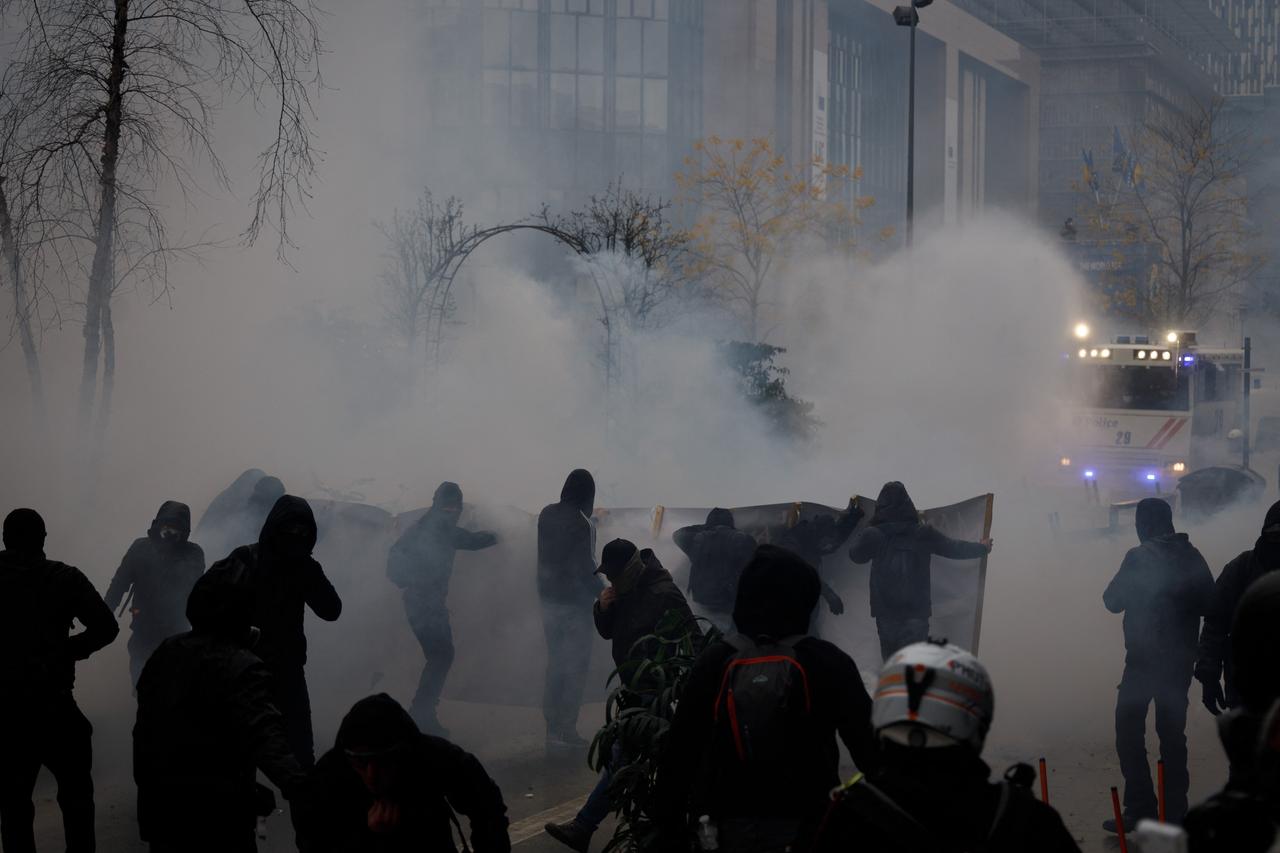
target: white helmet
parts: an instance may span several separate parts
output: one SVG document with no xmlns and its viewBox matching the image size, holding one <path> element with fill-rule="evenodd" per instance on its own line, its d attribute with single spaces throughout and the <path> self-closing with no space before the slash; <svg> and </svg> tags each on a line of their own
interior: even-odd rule
<svg viewBox="0 0 1280 853">
<path fill-rule="evenodd" d="M 883 666 L 875 693 L 872 714 L 873 727 L 880 737 L 913 746 L 930 747 L 964 743 L 980 754 L 993 717 L 994 697 L 987 670 L 972 654 L 954 645 L 928 642 L 908 645 L 890 657 Z"/>
</svg>

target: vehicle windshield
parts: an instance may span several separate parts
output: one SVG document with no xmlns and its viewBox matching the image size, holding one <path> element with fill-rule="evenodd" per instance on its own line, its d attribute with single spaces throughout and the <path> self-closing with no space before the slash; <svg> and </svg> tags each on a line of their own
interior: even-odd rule
<svg viewBox="0 0 1280 853">
<path fill-rule="evenodd" d="M 1079 404 L 1093 408 L 1153 411 L 1186 411 L 1190 409 L 1189 381 L 1190 372 L 1169 366 L 1122 366 L 1111 364 L 1092 364 L 1073 362 L 1073 397 Z"/>
</svg>

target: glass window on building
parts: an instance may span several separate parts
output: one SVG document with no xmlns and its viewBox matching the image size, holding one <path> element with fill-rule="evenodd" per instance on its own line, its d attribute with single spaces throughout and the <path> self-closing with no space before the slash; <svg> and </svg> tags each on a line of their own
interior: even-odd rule
<svg viewBox="0 0 1280 853">
<path fill-rule="evenodd" d="M 550 78 L 550 127 L 558 129 L 574 129 L 576 121 L 576 111 L 575 96 L 576 80 L 575 75 L 564 73 L 551 73 Z"/>
<path fill-rule="evenodd" d="M 668 26 L 666 22 L 658 21 L 645 21 L 644 26 L 644 72 L 646 76 L 666 76 L 668 69 Z"/>
<path fill-rule="evenodd" d="M 576 42 L 576 17 L 571 15 L 552 15 L 550 23 L 550 66 L 552 70 L 565 70 L 572 71 L 577 69 Z"/>
<path fill-rule="evenodd" d="M 578 19 L 578 70 L 598 74 L 604 73 L 604 19 L 599 17 L 589 17 L 585 16 Z"/>
<path fill-rule="evenodd" d="M 665 131 L 667 126 L 667 80 L 644 79 L 644 130 L 649 131 Z"/>
<path fill-rule="evenodd" d="M 486 10 L 484 14 L 483 33 L 483 64 L 490 67 L 508 67 L 509 61 L 509 30 L 510 16 L 506 11 Z"/>
<path fill-rule="evenodd" d="M 588 130 L 603 130 L 605 122 L 604 109 L 604 78 L 600 75 L 584 75 L 578 75 L 578 128 Z"/>
<path fill-rule="evenodd" d="M 518 12 L 511 14 L 511 67 L 532 70 L 538 68 L 538 17 L 536 13 Z"/>
<path fill-rule="evenodd" d="M 617 34 L 616 71 L 618 74 L 637 75 L 642 74 L 642 22 L 632 19 L 619 19 L 616 24 Z"/>
<path fill-rule="evenodd" d="M 535 72 L 516 71 L 511 74 L 511 101 L 510 122 L 513 127 L 531 128 L 538 126 L 538 97 L 537 76 Z"/>
<path fill-rule="evenodd" d="M 638 78 L 619 77 L 615 81 L 615 127 L 620 130 L 636 130 L 642 126 L 642 81 Z"/>
<path fill-rule="evenodd" d="M 501 70 L 487 69 L 483 73 L 482 100 L 482 121 L 485 127 L 506 127 L 509 91 L 508 85 L 509 72 Z"/>
</svg>

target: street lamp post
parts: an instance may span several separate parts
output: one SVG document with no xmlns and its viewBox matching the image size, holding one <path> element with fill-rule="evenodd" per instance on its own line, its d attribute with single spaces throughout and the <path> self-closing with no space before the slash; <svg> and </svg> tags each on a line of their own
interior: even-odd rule
<svg viewBox="0 0 1280 853">
<path fill-rule="evenodd" d="M 905 242 L 907 247 L 911 248 L 913 237 L 914 202 L 914 127 L 916 32 L 920 19 L 917 9 L 930 5 L 934 0 L 912 0 L 910 5 L 896 7 L 893 12 L 896 25 L 909 27 L 910 33 L 908 119 L 906 192 L 906 223 Z"/>
</svg>

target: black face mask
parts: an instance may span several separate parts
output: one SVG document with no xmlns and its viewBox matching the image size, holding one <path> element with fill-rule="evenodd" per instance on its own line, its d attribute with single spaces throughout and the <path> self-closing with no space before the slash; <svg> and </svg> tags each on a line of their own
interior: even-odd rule
<svg viewBox="0 0 1280 853">
<path fill-rule="evenodd" d="M 158 533 L 160 540 L 167 542 L 177 542 L 181 537 L 181 531 L 172 527 L 165 526 L 161 528 Z"/>
</svg>

